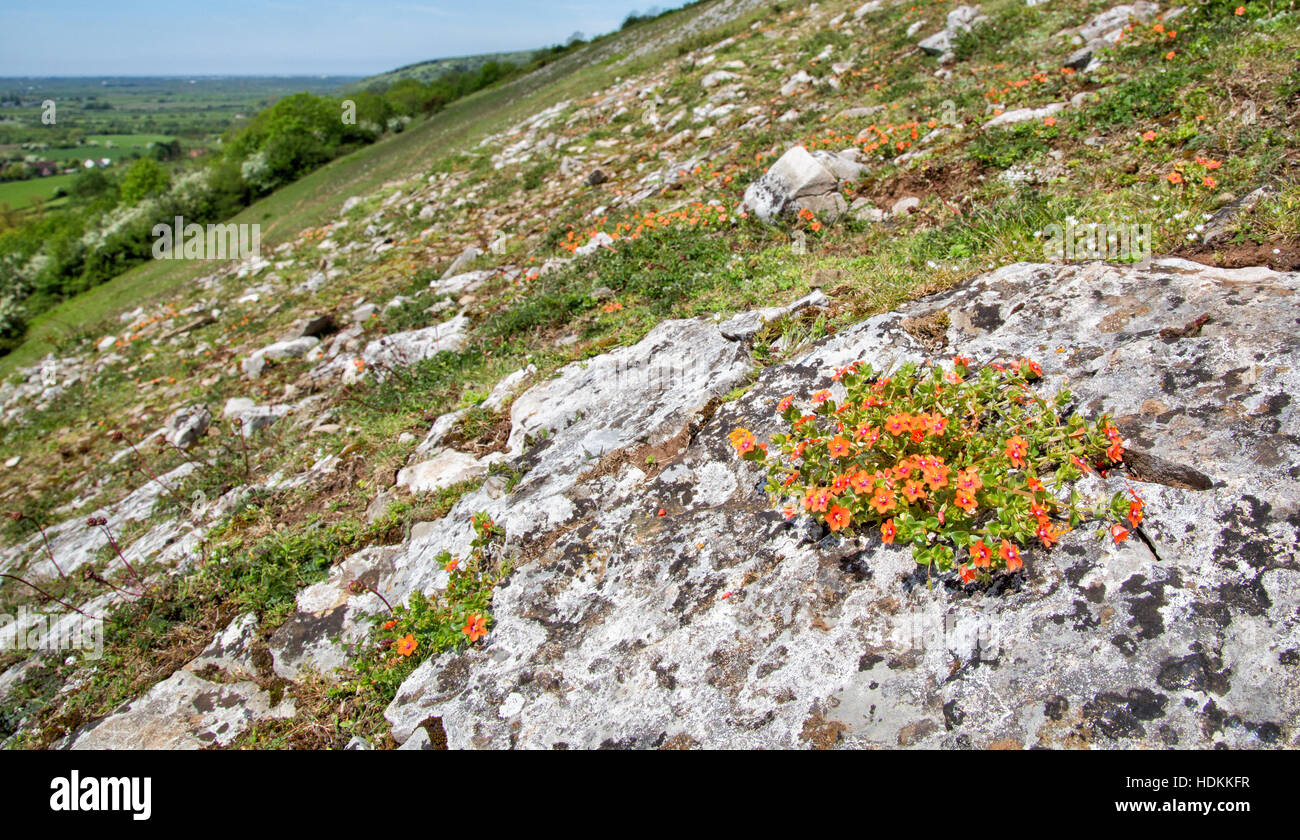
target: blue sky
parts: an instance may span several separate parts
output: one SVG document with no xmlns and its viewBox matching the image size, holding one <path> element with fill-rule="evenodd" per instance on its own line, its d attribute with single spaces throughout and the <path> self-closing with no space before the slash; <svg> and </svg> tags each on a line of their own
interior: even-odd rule
<svg viewBox="0 0 1300 840">
<path fill-rule="evenodd" d="M 590 36 L 616 29 L 630 11 L 680 6 L 680 0 L 559 0 L 550 3 L 521 0 L 279 0 L 214 0 L 176 3 L 134 0 L 6 0 L 0 6 L 0 76 L 371 74 L 430 58 L 533 48 L 565 41 L 576 30 Z"/>
</svg>

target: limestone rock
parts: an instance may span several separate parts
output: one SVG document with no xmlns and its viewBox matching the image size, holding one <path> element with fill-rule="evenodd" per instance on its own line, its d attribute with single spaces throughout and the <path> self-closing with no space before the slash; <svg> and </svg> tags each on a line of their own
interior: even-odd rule
<svg viewBox="0 0 1300 840">
<path fill-rule="evenodd" d="M 289 698 L 273 704 L 269 695 L 251 681 L 216 683 L 205 680 L 186 670 L 178 670 L 168 678 L 154 686 L 146 695 L 73 735 L 66 746 L 71 749 L 197 749 L 229 743 L 255 721 L 267 718 L 292 717 L 294 704 Z"/>
<path fill-rule="evenodd" d="M 481 477 L 487 473 L 489 463 L 466 453 L 450 449 L 444 449 L 431 458 L 400 470 L 397 476 L 396 485 L 411 492 L 432 492 L 465 481 Z"/>
<path fill-rule="evenodd" d="M 744 195 L 743 207 L 765 223 L 775 223 L 787 214 L 794 214 L 806 209 L 835 221 L 848 207 L 839 190 L 839 180 L 833 172 L 815 158 L 802 146 L 793 146 L 761 177 L 748 186 Z"/>
<path fill-rule="evenodd" d="M 267 360 L 281 360 L 299 358 L 305 355 L 321 341 L 317 338 L 308 336 L 285 341 L 276 342 L 257 351 L 247 358 L 241 364 L 241 368 L 245 375 L 251 378 L 256 378 L 264 371 Z"/>
<path fill-rule="evenodd" d="M 165 424 L 167 440 L 174 446 L 185 449 L 193 445 L 206 431 L 211 421 L 211 413 L 206 405 L 197 405 L 179 409 L 169 416 Z"/>
<path fill-rule="evenodd" d="M 652 479 L 630 462 L 578 498 L 580 528 L 527 530 L 543 548 L 495 594 L 493 631 L 481 646 L 427 660 L 409 677 L 386 714 L 403 742 L 429 717 L 441 718 L 450 747 L 655 747 L 685 739 L 705 747 L 987 747 L 1000 743 L 1157 748 L 1256 747 L 1294 744 L 1300 697 L 1294 660 L 1300 613 L 1300 492 L 1291 474 L 1300 457 L 1300 411 L 1289 397 L 1300 386 L 1300 339 L 1294 334 L 1300 276 L 1257 269 L 1225 270 L 1167 258 L 1145 268 L 1109 265 L 1013 265 L 843 330 L 798 359 L 764 369 L 746 395 L 721 407 Z M 824 387 L 834 369 L 861 358 L 883 369 L 932 354 L 903 322 L 938 311 L 950 314 L 945 350 L 990 360 L 1034 355 L 1043 362 L 1048 393 L 1068 382 L 1083 412 L 1112 414 L 1135 452 L 1208 475 L 1207 490 L 1129 477 L 1147 500 L 1146 543 L 1097 541 L 1086 525 L 1066 535 L 1054 551 L 1029 550 L 1024 577 L 1000 593 L 970 594 L 946 584 L 908 586 L 915 565 L 904 548 L 881 545 L 878 537 L 809 536 L 769 509 L 757 469 L 733 456 L 726 435 L 741 424 L 764 440 L 781 426 L 772 406 L 783 396 Z M 397 562 L 399 576 L 414 582 L 433 545 L 414 547 Z M 530 472 L 530 505 L 548 490 L 537 469 L 559 474 L 559 458 Z M 609 384 L 600 399 L 628 411 L 638 396 Z M 1091 478 L 1083 493 L 1111 492 L 1124 483 Z M 1209 314 L 1197 332 L 1173 329 Z M 1165 406 L 1158 414 L 1143 413 L 1154 396 Z"/>
<path fill-rule="evenodd" d="M 723 336 L 731 340 L 748 341 L 768 322 L 809 307 L 828 307 L 830 302 L 822 290 L 818 289 L 786 306 L 771 307 L 743 312 L 720 324 L 719 328 Z"/>
</svg>

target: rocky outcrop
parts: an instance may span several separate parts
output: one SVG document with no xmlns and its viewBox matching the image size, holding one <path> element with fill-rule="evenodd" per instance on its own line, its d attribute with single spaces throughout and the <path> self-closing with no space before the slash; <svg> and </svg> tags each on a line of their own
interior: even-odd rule
<svg viewBox="0 0 1300 840">
<path fill-rule="evenodd" d="M 211 411 L 204 405 L 197 405 L 176 410 L 165 422 L 167 440 L 174 446 L 184 449 L 189 448 L 205 433 L 211 422 Z"/>
<path fill-rule="evenodd" d="M 321 342 L 318 338 L 311 336 L 305 336 L 289 340 L 276 342 L 258 350 L 241 362 L 241 369 L 246 376 L 253 378 L 259 377 L 265 369 L 267 360 L 275 361 L 300 358 L 304 356 Z"/>
<path fill-rule="evenodd" d="M 411 675 L 387 713 L 399 741 L 410 738 L 424 719 L 440 717 L 451 747 L 570 747 L 1033 746 L 1295 746 L 1300 701 L 1297 612 L 1300 601 L 1299 513 L 1300 418 L 1294 405 L 1300 345 L 1293 333 L 1300 277 L 1256 269 L 1218 270 L 1166 259 L 1147 267 L 1015 265 L 847 329 L 796 360 L 766 369 L 742 399 L 722 405 L 656 473 L 633 457 L 574 482 L 581 451 L 616 452 L 630 442 L 645 395 L 617 387 L 609 361 L 583 384 L 573 372 L 517 402 L 516 432 L 526 436 L 531 416 L 558 430 L 579 406 L 544 413 L 541 407 L 600 388 L 603 411 L 596 426 L 575 422 L 534 459 L 527 489 L 500 501 L 477 497 L 450 515 L 437 535 L 394 560 L 396 591 L 433 584 L 432 552 L 457 546 L 467 509 L 486 506 L 530 557 L 495 595 L 493 632 L 483 646 L 429 660 Z M 1136 454 L 1128 480 L 1147 498 L 1145 537 L 1116 546 L 1080 526 L 1050 552 L 1029 551 L 1026 572 L 992 591 L 967 591 L 944 579 L 927 588 L 907 553 L 872 536 L 841 540 L 770 512 L 757 470 L 733 457 L 726 434 L 742 423 L 763 438 L 778 429 L 774 406 L 781 397 L 825 386 L 831 370 L 861 358 L 879 367 L 958 351 L 983 359 L 1034 354 L 1043 360 L 1048 390 L 1069 384 L 1082 411 L 1113 414 Z M 941 312 L 950 319 L 940 342 L 907 332 L 914 319 Z M 676 321 L 675 333 L 706 336 L 708 324 Z M 1113 491 L 1114 479 L 1090 479 L 1083 492 Z"/>
<path fill-rule="evenodd" d="M 1125 28 L 1132 21 L 1146 23 L 1152 20 L 1160 9 L 1156 3 L 1140 0 L 1136 3 L 1118 5 L 1096 15 L 1089 22 L 1078 29 L 1076 43 L 1083 43 L 1062 62 L 1062 66 L 1082 71 L 1093 69 L 1096 65 L 1096 53 L 1119 42 L 1123 36 Z"/>
<path fill-rule="evenodd" d="M 748 186 L 744 195 L 743 207 L 765 223 L 774 223 L 789 215 L 793 215 L 806 210 L 834 222 L 848 207 L 839 190 L 839 179 L 833 171 L 815 158 L 801 145 L 790 149 L 760 178 Z"/>
<path fill-rule="evenodd" d="M 962 5 L 952 10 L 947 15 L 944 29 L 920 41 L 917 46 L 928 54 L 938 56 L 943 60 L 950 58 L 958 36 L 962 33 L 969 31 L 979 24 L 987 20 L 986 16 L 982 15 L 978 7 Z"/>
<path fill-rule="evenodd" d="M 76 750 L 133 749 L 196 749 L 227 744 L 254 722 L 261 719 L 292 717 L 294 703 L 288 698 L 273 703 L 271 696 L 252 681 L 210 682 L 183 668 L 153 687 L 147 694 L 71 737 L 63 747 Z"/>
</svg>

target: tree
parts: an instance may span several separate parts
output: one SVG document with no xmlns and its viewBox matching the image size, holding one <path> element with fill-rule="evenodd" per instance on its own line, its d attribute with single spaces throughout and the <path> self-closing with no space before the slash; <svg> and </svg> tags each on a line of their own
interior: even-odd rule
<svg viewBox="0 0 1300 840">
<path fill-rule="evenodd" d="M 128 205 L 135 205 L 145 198 L 165 192 L 170 185 L 170 176 L 162 166 L 151 158 L 145 157 L 135 161 L 122 178 L 120 185 L 121 200 Z"/>
</svg>

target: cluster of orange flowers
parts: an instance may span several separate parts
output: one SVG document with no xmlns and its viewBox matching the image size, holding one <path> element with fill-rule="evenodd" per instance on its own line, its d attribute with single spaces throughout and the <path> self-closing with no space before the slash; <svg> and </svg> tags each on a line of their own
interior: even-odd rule
<svg viewBox="0 0 1300 840">
<path fill-rule="evenodd" d="M 1199 174 L 1202 186 L 1212 189 L 1218 186 L 1219 181 L 1209 173 L 1221 168 L 1222 162 L 1202 156 L 1197 156 L 1194 160 L 1194 164 L 1180 163 L 1166 175 L 1166 180 L 1172 185 L 1177 186 L 1185 184 L 1187 180 L 1187 173 L 1191 172 L 1194 179 Z M 1196 167 L 1200 167 L 1200 171 L 1194 171 Z"/>
<path fill-rule="evenodd" d="M 1056 413 L 1062 397 L 1048 401 L 1032 394 L 1026 384 L 1041 377 L 1042 367 L 1030 359 L 987 365 L 973 382 L 967 383 L 969 359 L 957 356 L 949 373 L 934 365 L 920 373 L 915 365 L 906 365 L 890 377 L 878 377 L 857 363 L 837 371 L 833 378 L 845 384 L 846 396 L 838 402 L 829 388 L 811 394 L 812 413 L 801 413 L 789 395 L 778 402 L 777 410 L 789 422 L 791 433 L 772 437 L 784 457 L 769 461 L 767 446 L 744 427 L 730 432 L 729 441 L 741 459 L 769 463 L 769 493 L 796 501 L 783 509 L 787 520 L 797 514 L 796 504 L 836 533 L 852 527 L 860 520 L 878 520 L 883 543 L 906 540 L 919 562 L 947 568 L 957 549 L 969 553 L 957 571 L 965 583 L 996 565 L 1014 572 L 1023 564 L 1017 542 L 1031 535 L 1049 549 L 1069 528 L 1059 523 L 1064 512 L 1076 516 L 1075 503 L 1058 500 L 1039 477 L 1053 471 L 1058 485 L 1092 471 L 1095 458 L 1118 464 L 1124 454 L 1121 433 L 1105 418 L 1091 429 L 1076 415 L 1063 422 Z M 1118 515 L 1112 511 L 1098 510 L 1098 517 Z"/>
<path fill-rule="evenodd" d="M 635 240 L 649 232 L 674 228 L 696 228 L 726 225 L 730 220 L 726 207 L 720 204 L 696 201 L 687 208 L 661 213 L 653 211 L 636 212 L 631 221 L 615 223 L 612 228 L 607 228 L 608 216 L 599 217 L 594 226 L 581 232 L 569 229 L 560 247 L 572 253 L 595 238 L 599 233 L 605 233 L 617 242 L 624 239 Z"/>
</svg>

